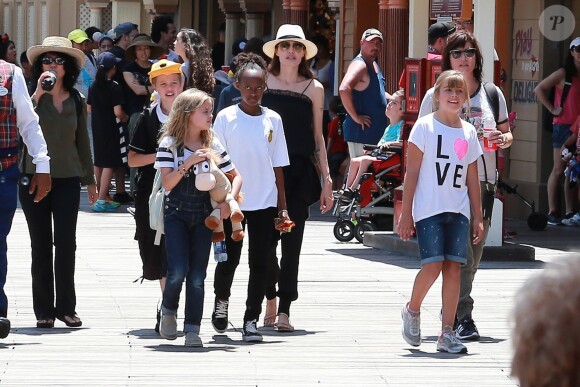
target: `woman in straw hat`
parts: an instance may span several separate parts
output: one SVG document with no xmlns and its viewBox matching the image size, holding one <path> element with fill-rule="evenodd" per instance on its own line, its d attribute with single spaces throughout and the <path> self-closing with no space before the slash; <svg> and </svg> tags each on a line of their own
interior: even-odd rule
<svg viewBox="0 0 580 387">
<path fill-rule="evenodd" d="M 276 295 L 281 299 L 275 325 L 279 331 L 294 331 L 289 319 L 291 302 L 298 298 L 297 284 L 299 259 L 302 243 L 305 223 L 309 215 L 309 206 L 319 200 L 322 213 L 328 211 L 333 205 L 332 189 L 322 128 L 322 117 L 324 98 L 324 87 L 315 79 L 306 62 L 317 54 L 317 46 L 305 38 L 304 32 L 299 25 L 281 25 L 277 32 L 276 39 L 265 43 L 263 47 L 264 53 L 272 59 L 267 80 L 267 89 L 262 100 L 263 105 L 281 114 L 291 164 L 284 168 L 285 191 L 289 216 L 296 224 L 292 231 L 281 235 L 282 252 L 277 293 L 275 287 L 278 268 L 275 255 L 277 240 L 272 249 L 270 284 L 266 290 L 266 296 L 268 300 L 265 316 L 265 325 L 272 325 L 276 314 Z M 321 192 L 321 179 L 323 187 Z"/>
<path fill-rule="evenodd" d="M 83 324 L 76 313 L 76 297 L 74 281 L 77 219 L 80 201 L 81 185 L 87 185 L 89 203 L 94 204 L 97 195 L 86 119 L 86 102 L 74 87 L 81 68 L 85 61 L 85 53 L 72 47 L 70 40 L 63 37 L 50 36 L 44 39 L 43 44 L 27 49 L 27 56 L 32 66 L 32 73 L 37 85 L 32 98 L 48 148 L 52 181 L 52 190 L 42 202 L 34 203 L 27 190 L 20 189 L 19 197 L 28 224 L 32 249 L 32 273 L 33 305 L 38 328 L 53 328 L 55 317 L 70 327 L 78 327 Z M 26 155 L 22 162 L 23 174 L 30 175 L 35 171 L 30 157 Z M 57 77 L 51 90 L 46 91 L 46 79 Z"/>
<path fill-rule="evenodd" d="M 125 51 L 125 57 L 128 63 L 122 70 L 124 80 L 128 87 L 126 91 L 127 99 L 125 107 L 126 113 L 130 116 L 135 113 L 140 114 L 144 106 L 149 106 L 149 97 L 152 91 L 148 73 L 151 69 L 152 64 L 149 59 L 156 59 L 163 54 L 163 48 L 153 42 L 149 36 L 145 34 L 138 34 Z"/>
</svg>

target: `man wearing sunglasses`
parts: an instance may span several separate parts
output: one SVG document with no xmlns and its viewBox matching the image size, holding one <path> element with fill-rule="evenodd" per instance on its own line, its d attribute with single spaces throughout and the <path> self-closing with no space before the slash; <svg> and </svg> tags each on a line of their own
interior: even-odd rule
<svg viewBox="0 0 580 387">
<path fill-rule="evenodd" d="M 364 155 L 363 144 L 376 144 L 380 139 L 387 124 L 385 113 L 387 101 L 391 96 L 385 92 L 385 80 L 376 60 L 382 48 L 383 36 L 379 30 L 372 28 L 365 30 L 360 40 L 361 50 L 358 56 L 353 59 L 348 68 L 339 89 L 341 99 L 348 114 L 344 123 L 344 138 L 348 145 L 350 158 L 358 157 Z"/>
</svg>

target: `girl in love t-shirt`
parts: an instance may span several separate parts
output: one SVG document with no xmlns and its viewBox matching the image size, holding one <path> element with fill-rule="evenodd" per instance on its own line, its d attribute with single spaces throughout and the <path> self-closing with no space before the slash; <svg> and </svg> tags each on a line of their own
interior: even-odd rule
<svg viewBox="0 0 580 387">
<path fill-rule="evenodd" d="M 417 146 L 423 155 L 413 202 L 412 219 L 416 222 L 439 213 L 448 212 L 460 213 L 470 219 L 470 204 L 468 196 L 466 181 L 468 166 L 483 154 L 474 126 L 462 120 L 462 128 L 456 128 L 447 126 L 435 119 L 432 113 L 417 120 L 410 134 L 409 141 Z"/>
</svg>

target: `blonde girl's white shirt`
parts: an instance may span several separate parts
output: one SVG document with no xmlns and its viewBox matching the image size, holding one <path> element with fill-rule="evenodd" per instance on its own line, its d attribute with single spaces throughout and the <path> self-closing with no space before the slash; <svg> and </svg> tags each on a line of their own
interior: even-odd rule
<svg viewBox="0 0 580 387">
<path fill-rule="evenodd" d="M 233 161 L 243 180 L 242 189 L 244 199 L 240 206 L 241 210 L 252 211 L 277 206 L 278 191 L 276 185 L 276 180 L 273 168 L 289 165 L 289 160 L 286 142 L 281 118 L 279 114 L 265 107 L 261 107 L 262 113 L 258 116 L 252 116 L 245 113 L 235 104 L 220 111 L 215 120 L 213 129 Z"/>
<path fill-rule="evenodd" d="M 410 133 L 409 142 L 415 144 L 423 154 L 412 209 L 413 218 L 415 222 L 445 212 L 460 213 L 470 220 L 470 205 L 467 188 L 467 178 L 468 166 L 479 158 L 482 152 L 475 129 L 470 123 L 461 120 L 462 128 L 455 128 L 444 125 L 435 119 L 432 113 L 417 120 Z"/>
<path fill-rule="evenodd" d="M 489 115 L 493 117 L 493 110 L 490 104 L 484 88 L 481 83 L 479 88 L 475 95 L 470 98 L 470 110 L 466 116 L 462 117 L 474 126 L 477 132 L 478 139 L 483 150 L 483 120 L 484 116 Z M 494 184 L 496 180 L 496 157 L 495 152 L 483 152 L 484 157 L 478 160 L 478 173 L 480 181 L 486 181 L 486 176 L 485 172 L 487 168 L 487 181 Z M 422 101 L 419 113 L 419 118 L 431 113 L 433 109 L 432 101 L 434 88 L 430 88 L 426 93 Z M 508 113 L 507 106 L 504 95 L 498 87 L 494 85 L 496 87 L 499 98 L 499 108 L 498 121 L 500 124 L 508 121 Z M 468 107 L 466 103 L 465 109 Z"/>
</svg>

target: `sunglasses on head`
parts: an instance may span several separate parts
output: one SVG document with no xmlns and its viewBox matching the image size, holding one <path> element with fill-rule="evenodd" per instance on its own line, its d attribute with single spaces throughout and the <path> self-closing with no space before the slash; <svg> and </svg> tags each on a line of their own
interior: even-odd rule
<svg viewBox="0 0 580 387">
<path fill-rule="evenodd" d="M 469 58 L 474 57 L 476 53 L 476 49 L 474 48 L 468 48 L 470 49 L 460 50 L 450 50 L 450 54 L 453 59 L 459 59 L 462 55 L 467 58 Z"/>
<path fill-rule="evenodd" d="M 573 51 L 577 53 L 580 53 L 580 45 L 578 46 L 573 46 L 571 49 L 571 51 Z"/>
<path fill-rule="evenodd" d="M 290 49 L 291 46 L 295 52 L 301 52 L 305 50 L 305 46 L 301 43 L 297 42 L 289 42 L 286 41 L 279 43 L 278 46 L 281 50 L 286 51 Z"/>
<path fill-rule="evenodd" d="M 53 57 L 44 57 L 41 59 L 41 63 L 45 65 L 49 65 L 53 63 L 55 63 L 58 65 L 62 65 L 66 62 L 65 58 L 59 57 L 51 58 Z"/>
</svg>

